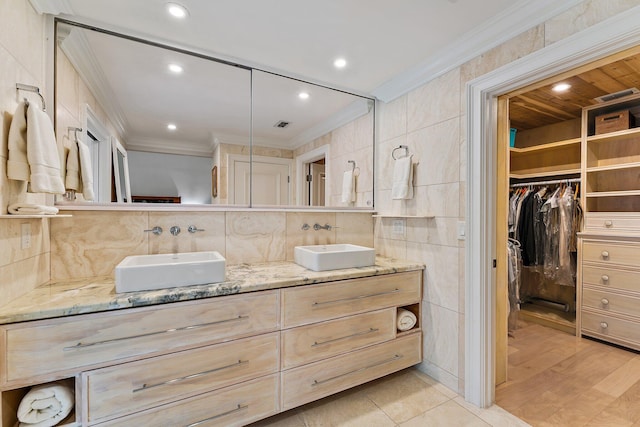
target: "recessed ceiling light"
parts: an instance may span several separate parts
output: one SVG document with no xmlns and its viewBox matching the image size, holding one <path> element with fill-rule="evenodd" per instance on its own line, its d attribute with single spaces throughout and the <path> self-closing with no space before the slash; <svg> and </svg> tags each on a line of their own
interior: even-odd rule
<svg viewBox="0 0 640 427">
<path fill-rule="evenodd" d="M 334 66 L 337 68 L 343 68 L 346 66 L 347 62 L 344 58 L 339 58 L 334 61 Z"/>
<path fill-rule="evenodd" d="M 178 74 L 182 73 L 183 70 L 182 66 L 181 66 L 177 64 L 169 64 L 169 66 L 168 67 L 170 71 L 176 74 Z"/>
<path fill-rule="evenodd" d="M 300 99 L 308 99 L 309 97 L 309 93 L 305 92 L 300 92 L 298 95 Z"/>
<path fill-rule="evenodd" d="M 566 83 L 558 83 L 552 87 L 552 90 L 556 92 L 563 92 L 568 90 L 571 86 L 570 84 Z"/>
<path fill-rule="evenodd" d="M 174 17 L 179 18 L 184 18 L 188 16 L 188 10 L 183 6 L 179 4 L 175 3 L 167 3 L 167 9 L 168 13 Z"/>
<path fill-rule="evenodd" d="M 177 129 L 177 126 L 174 124 L 168 124 L 167 127 L 167 129 L 173 131 Z"/>
</svg>

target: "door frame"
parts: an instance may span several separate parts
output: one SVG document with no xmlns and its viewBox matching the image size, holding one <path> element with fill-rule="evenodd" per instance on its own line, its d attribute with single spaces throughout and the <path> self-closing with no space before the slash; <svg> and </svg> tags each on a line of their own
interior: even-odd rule
<svg viewBox="0 0 640 427">
<path fill-rule="evenodd" d="M 330 175 L 328 171 L 330 151 L 330 145 L 323 145 L 296 157 L 295 161 L 296 171 L 296 179 L 295 183 L 296 187 L 296 205 L 301 206 L 305 205 L 303 201 L 305 193 L 304 191 L 305 175 L 305 164 L 316 161 L 322 158 L 325 158 L 325 170 L 326 174 L 325 185 L 325 191 L 330 188 L 329 183 Z"/>
<path fill-rule="evenodd" d="M 466 198 L 467 238 L 465 252 L 465 400 L 480 407 L 488 407 L 493 403 L 495 395 L 495 361 L 496 339 L 495 335 L 496 283 L 493 262 L 496 257 L 496 218 L 497 112 L 498 96 L 634 46 L 640 44 L 640 6 L 637 6 L 497 69 L 466 84 L 467 116 L 467 185 Z"/>
</svg>

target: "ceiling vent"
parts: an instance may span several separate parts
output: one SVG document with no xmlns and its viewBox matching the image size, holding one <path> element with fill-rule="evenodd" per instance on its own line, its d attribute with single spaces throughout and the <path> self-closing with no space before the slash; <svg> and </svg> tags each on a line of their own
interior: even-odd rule
<svg viewBox="0 0 640 427">
<path fill-rule="evenodd" d="M 290 124 L 290 122 L 284 121 L 280 120 L 282 121 L 278 121 L 274 126 L 274 127 L 279 128 L 285 128 L 289 126 Z"/>
<path fill-rule="evenodd" d="M 639 93 L 640 91 L 640 90 L 634 87 L 635 88 L 631 88 L 627 89 L 614 93 L 609 94 L 594 98 L 597 102 L 601 103 L 606 102 L 624 97 L 634 94 Z"/>
</svg>

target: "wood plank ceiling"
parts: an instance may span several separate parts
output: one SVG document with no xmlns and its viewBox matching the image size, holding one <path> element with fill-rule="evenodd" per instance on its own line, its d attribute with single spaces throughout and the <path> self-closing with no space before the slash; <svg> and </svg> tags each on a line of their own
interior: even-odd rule
<svg viewBox="0 0 640 427">
<path fill-rule="evenodd" d="M 509 109 L 510 127 L 515 128 L 521 131 L 548 125 L 581 117 L 582 108 L 599 102 L 594 98 L 632 88 L 640 89 L 640 53 L 585 71 L 584 67 L 574 75 L 557 79 L 544 85 L 514 96 L 510 99 Z M 571 88 L 566 92 L 558 93 L 551 90 L 554 85 L 561 81 L 570 84 Z"/>
</svg>

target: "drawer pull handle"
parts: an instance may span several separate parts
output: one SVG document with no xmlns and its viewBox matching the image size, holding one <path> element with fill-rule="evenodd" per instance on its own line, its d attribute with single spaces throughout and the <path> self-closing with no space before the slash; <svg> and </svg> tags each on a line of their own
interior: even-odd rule
<svg viewBox="0 0 640 427">
<path fill-rule="evenodd" d="M 392 357 L 376 363 L 351 371 L 332 377 L 322 380 L 314 380 L 311 386 L 314 387 L 340 378 L 346 376 L 357 373 L 379 366 L 389 363 L 393 362 L 404 357 L 397 354 Z"/>
<path fill-rule="evenodd" d="M 201 420 L 190 424 L 184 427 L 195 427 L 208 422 L 215 419 L 219 418 L 244 410 L 248 408 L 248 405 L 237 404 L 236 408 L 220 414 Z"/>
<path fill-rule="evenodd" d="M 609 300 L 605 298 L 602 298 L 601 302 L 603 306 L 607 306 L 609 304 Z"/>
<path fill-rule="evenodd" d="M 349 335 L 333 339 L 327 340 L 328 341 L 317 342 L 317 341 L 312 344 L 311 347 L 315 347 L 331 343 L 338 341 L 347 339 L 360 336 L 363 336 L 372 333 L 377 332 L 380 330 L 377 328 L 370 328 L 366 331 L 363 331 L 359 332 Z"/>
<path fill-rule="evenodd" d="M 208 370 L 197 373 L 184 376 L 176 378 L 166 381 L 154 384 L 149 385 L 145 383 L 140 387 L 132 390 L 132 392 L 136 392 L 143 391 L 160 386 L 167 385 L 171 385 L 179 382 L 196 378 L 210 374 L 219 371 L 249 363 L 249 360 L 238 360 L 237 362 L 232 364 Z"/>
<path fill-rule="evenodd" d="M 605 322 L 601 322 L 600 325 L 602 329 L 606 329 L 608 328 L 608 324 Z"/>
<path fill-rule="evenodd" d="M 335 300 L 319 302 L 315 302 L 311 305 L 314 307 L 323 305 L 328 304 L 338 303 L 356 300 L 385 295 L 394 294 L 400 292 L 400 289 L 396 288 L 395 290 L 389 291 L 372 294 L 363 295 Z"/>
<path fill-rule="evenodd" d="M 217 324 L 220 324 L 248 319 L 249 316 L 240 315 L 233 318 L 201 324 L 169 329 L 161 331 L 152 332 L 130 336 L 123 337 L 100 341 L 85 343 L 80 342 L 72 346 L 64 347 L 62 351 L 67 351 L 86 348 L 93 346 L 107 344 L 127 340 L 158 335 L 162 334 L 196 329 Z"/>
<path fill-rule="evenodd" d="M 602 251 L 601 255 L 603 259 L 608 259 L 609 257 L 609 252 L 607 251 Z"/>
<path fill-rule="evenodd" d="M 607 227 L 608 228 L 613 226 L 613 222 L 610 220 L 606 220 L 604 223 L 605 227 Z"/>
<path fill-rule="evenodd" d="M 603 282 L 608 282 L 609 280 L 609 276 L 607 275 L 602 275 L 601 278 Z"/>
</svg>

